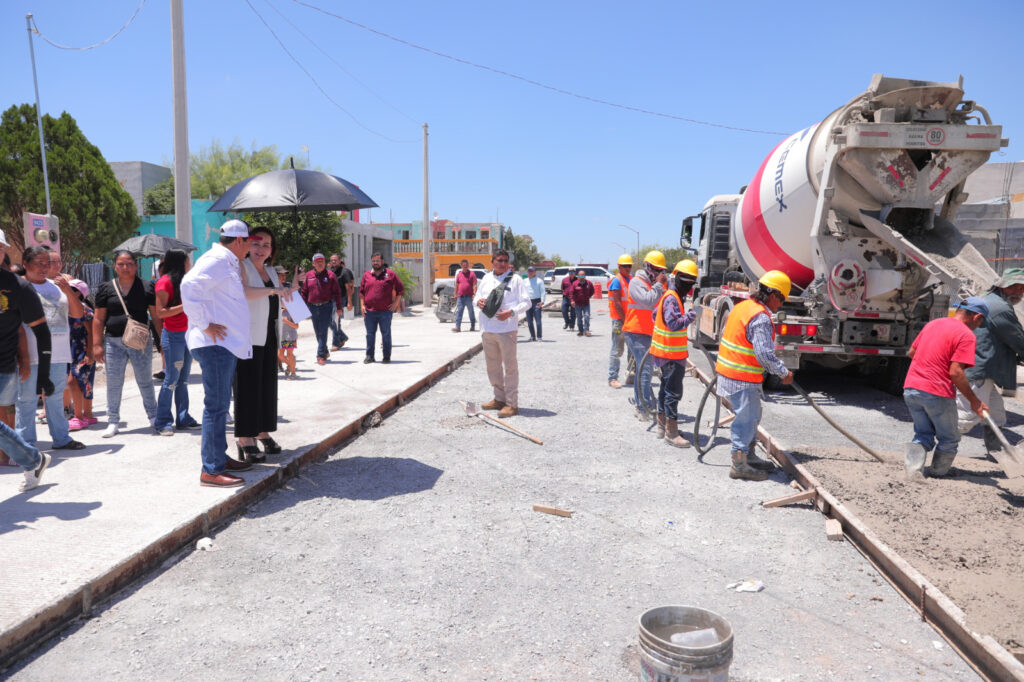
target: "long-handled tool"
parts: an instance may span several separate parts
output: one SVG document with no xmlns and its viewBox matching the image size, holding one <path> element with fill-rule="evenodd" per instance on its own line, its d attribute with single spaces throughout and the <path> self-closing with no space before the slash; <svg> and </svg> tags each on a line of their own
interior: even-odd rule
<svg viewBox="0 0 1024 682">
<path fill-rule="evenodd" d="M 476 403 L 465 401 L 459 401 L 465 409 L 467 416 L 474 416 L 479 417 L 497 424 L 535 443 L 539 445 L 544 445 L 541 440 L 524 432 L 508 423 L 500 419 L 494 417 L 482 411 Z"/>
<path fill-rule="evenodd" d="M 1003 447 L 1003 451 L 995 451 L 991 453 L 1005 473 L 1008 478 L 1015 478 L 1024 474 L 1024 457 L 1017 448 L 1010 444 L 1001 430 L 996 424 L 987 410 L 982 410 L 982 417 L 987 421 L 988 425 L 995 433 Z"/>
<path fill-rule="evenodd" d="M 879 462 L 884 463 L 887 462 L 881 455 L 854 436 L 836 422 L 820 408 L 812 398 L 797 384 L 794 382 L 790 384 L 820 415 L 831 425 L 843 435 Z"/>
</svg>

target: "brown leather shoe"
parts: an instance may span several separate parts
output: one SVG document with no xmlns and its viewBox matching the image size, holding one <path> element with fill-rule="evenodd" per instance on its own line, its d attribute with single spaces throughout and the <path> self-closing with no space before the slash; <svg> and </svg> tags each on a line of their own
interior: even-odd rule
<svg viewBox="0 0 1024 682">
<path fill-rule="evenodd" d="M 244 485 L 245 481 L 242 478 L 225 473 L 215 475 L 202 472 L 200 478 L 200 485 L 206 487 L 236 487 Z"/>
<path fill-rule="evenodd" d="M 225 471 L 247 471 L 252 469 L 252 465 L 249 461 L 244 462 L 236 460 L 230 457 L 227 457 Z"/>
<path fill-rule="evenodd" d="M 482 404 L 481 408 L 485 410 L 499 410 L 505 407 L 506 405 L 505 403 L 494 399 Z"/>
<path fill-rule="evenodd" d="M 518 414 L 518 409 L 514 406 L 507 405 L 502 407 L 498 414 L 499 417 L 504 418 L 514 416 Z"/>
</svg>

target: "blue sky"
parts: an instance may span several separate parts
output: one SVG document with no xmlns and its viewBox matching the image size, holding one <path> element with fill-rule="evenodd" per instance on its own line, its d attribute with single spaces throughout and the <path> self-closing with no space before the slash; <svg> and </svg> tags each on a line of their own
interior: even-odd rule
<svg viewBox="0 0 1024 682">
<path fill-rule="evenodd" d="M 374 135 L 328 101 L 278 44 L 245 0 L 185 0 L 190 144 L 193 152 L 213 140 L 275 145 L 288 154 L 308 145 L 311 162 L 360 185 L 381 206 L 370 214 L 375 221 L 420 219 L 422 212 L 422 122 L 430 123 L 430 213 L 460 221 L 499 220 L 534 238 L 542 252 L 593 262 L 614 259 L 620 244 L 635 247 L 636 236 L 618 224 L 639 229 L 643 243 L 677 244 L 681 219 L 698 211 L 711 194 L 734 192 L 749 182 L 764 156 L 783 138 L 688 123 L 595 104 L 416 50 L 289 0 L 248 0 L 322 88 Z M 1024 90 L 1021 86 L 1023 3 L 1015 0 L 923 3 L 715 2 L 522 1 L 514 3 L 303 0 L 408 42 L 576 93 L 639 108 L 732 126 L 790 133 L 815 122 L 865 89 L 874 73 L 945 82 L 964 74 L 966 95 L 986 107 L 1012 143 L 991 161 L 1024 160 Z M 66 51 L 35 40 L 41 102 L 45 113 L 69 112 L 109 161 L 168 161 L 173 151 L 169 12 L 167 0 L 148 0 L 130 27 L 107 44 L 89 51 Z M 42 34 L 56 42 L 77 47 L 101 41 L 117 30 L 137 8 L 139 0 L 4 0 L 0 5 L 0 106 L 34 101 L 24 14 L 32 12 Z"/>
</svg>

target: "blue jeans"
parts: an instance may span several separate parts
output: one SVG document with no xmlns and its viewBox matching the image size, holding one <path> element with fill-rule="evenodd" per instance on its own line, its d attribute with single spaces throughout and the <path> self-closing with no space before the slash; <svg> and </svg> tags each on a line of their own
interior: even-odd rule
<svg viewBox="0 0 1024 682">
<path fill-rule="evenodd" d="M 379 326 L 383 345 L 383 359 L 390 359 L 392 349 L 391 326 L 393 312 L 389 310 L 385 311 L 364 311 L 364 323 L 366 331 L 366 357 L 374 358 L 376 335 L 376 331 Z"/>
<path fill-rule="evenodd" d="M 9 373 L 0 373 L 0 406 L 4 407 L 8 407 L 16 405 L 20 388 L 20 381 L 16 371 Z"/>
<path fill-rule="evenodd" d="M 631 354 L 634 358 L 636 366 L 640 367 L 643 359 L 648 351 L 652 337 L 648 335 L 629 332 L 625 332 L 626 344 Z M 653 367 L 653 363 L 647 363 L 644 367 L 643 371 L 636 380 L 641 382 L 641 386 L 643 393 L 645 402 L 651 404 L 654 399 L 653 391 L 651 387 L 651 382 Z"/>
<path fill-rule="evenodd" d="M 678 404 L 683 392 L 683 378 L 686 365 L 686 360 L 680 361 L 671 361 L 664 363 L 661 367 L 661 380 L 658 398 L 658 413 L 664 415 L 667 420 L 677 421 L 678 415 Z"/>
<path fill-rule="evenodd" d="M 330 329 L 335 303 L 331 302 L 324 302 L 322 303 L 314 303 L 308 305 L 317 342 L 317 358 L 328 358 L 327 336 Z"/>
<path fill-rule="evenodd" d="M 67 444 L 72 440 L 69 434 L 68 422 L 63 410 L 63 391 L 67 381 L 67 371 L 68 363 L 51 363 L 49 378 L 55 388 L 54 393 L 44 399 L 47 424 L 52 441 L 52 447 L 57 448 Z M 37 443 L 36 420 L 38 365 L 33 364 L 28 378 L 20 383 L 19 394 L 16 406 L 16 429 L 19 436 L 32 446 Z"/>
<path fill-rule="evenodd" d="M 541 299 L 531 299 L 531 306 L 526 313 L 526 318 L 531 337 L 539 339 L 542 338 L 542 311 L 540 307 L 540 303 Z"/>
<path fill-rule="evenodd" d="M 585 305 L 574 305 L 574 311 L 578 326 L 578 330 L 581 332 L 589 332 L 590 322 L 590 307 L 589 303 Z"/>
<path fill-rule="evenodd" d="M 227 457 L 226 421 L 231 398 L 231 390 L 234 377 L 237 359 L 231 352 L 220 346 L 197 347 L 191 351 L 201 368 L 204 391 L 204 407 L 201 436 L 201 454 L 204 473 L 213 475 L 220 474 L 225 470 Z"/>
<path fill-rule="evenodd" d="M 475 312 L 473 302 L 473 295 L 458 296 L 457 302 L 455 327 L 458 328 L 461 326 L 463 311 L 468 309 L 468 313 L 471 327 L 475 327 L 476 321 Z"/>
<path fill-rule="evenodd" d="M 623 319 L 612 319 L 611 349 L 609 356 L 609 370 L 608 381 L 617 380 L 619 375 L 621 361 L 620 360 L 623 354 L 625 345 L 625 335 L 622 331 Z"/>
<path fill-rule="evenodd" d="M 188 414 L 189 402 L 188 387 L 192 358 L 185 341 L 185 332 L 168 331 L 164 329 L 160 340 L 164 352 L 165 366 L 165 376 L 158 395 L 156 420 L 154 426 L 159 430 L 179 426 L 194 424 L 196 420 Z M 172 399 L 176 406 L 172 415 Z"/>
<path fill-rule="evenodd" d="M 330 327 L 332 335 L 331 347 L 339 347 L 348 341 L 348 337 L 341 327 L 341 323 L 338 317 L 338 313 L 343 313 L 343 309 L 338 309 L 336 301 L 332 305 L 332 311 L 330 323 Z"/>
<path fill-rule="evenodd" d="M 107 412 L 108 423 L 117 425 L 120 421 L 120 408 L 126 367 L 130 360 L 136 381 L 139 388 L 146 414 L 150 421 L 155 420 L 157 408 L 152 375 L 152 339 L 144 350 L 137 350 L 124 346 L 122 337 L 113 337 L 107 336 L 105 340 Z"/>
<path fill-rule="evenodd" d="M 914 427 L 914 435 L 912 442 L 920 444 L 928 452 L 935 446 L 937 452 L 952 454 L 957 453 L 960 436 L 957 422 L 958 418 L 955 398 L 946 398 L 916 389 L 906 388 L 904 392 L 904 400 L 910 412 Z"/>
<path fill-rule="evenodd" d="M 15 429 L 11 428 L 4 423 L 0 421 L 0 449 L 9 455 L 11 459 L 23 469 L 29 472 L 41 464 L 41 456 L 38 450 L 22 438 Z"/>
<path fill-rule="evenodd" d="M 564 322 L 566 328 L 571 329 L 575 327 L 575 311 L 569 299 L 563 296 L 561 306 L 561 311 Z"/>
<path fill-rule="evenodd" d="M 755 384 L 751 383 L 750 387 L 725 396 L 732 406 L 735 417 L 731 425 L 730 432 L 731 450 L 746 452 L 748 448 L 755 439 L 762 412 L 761 400 L 762 396 L 761 384 Z"/>
</svg>

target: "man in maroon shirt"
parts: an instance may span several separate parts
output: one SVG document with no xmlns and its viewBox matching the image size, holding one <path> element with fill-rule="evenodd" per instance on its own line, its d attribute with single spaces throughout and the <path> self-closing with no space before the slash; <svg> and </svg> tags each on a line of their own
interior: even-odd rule
<svg viewBox="0 0 1024 682">
<path fill-rule="evenodd" d="M 391 327 L 393 313 L 399 308 L 405 290 L 400 279 L 392 270 L 384 267 L 382 254 L 378 252 L 372 255 L 371 260 L 372 269 L 363 274 L 359 288 L 366 332 L 366 356 L 363 363 L 374 363 L 376 329 L 380 329 L 383 345 L 383 363 L 390 363 L 392 346 Z"/>
<path fill-rule="evenodd" d="M 570 290 L 576 279 L 576 273 L 574 269 L 568 273 L 563 279 L 561 283 L 562 298 L 561 309 L 564 323 L 563 330 L 572 330 L 575 326 L 575 310 L 570 297 Z"/>
<path fill-rule="evenodd" d="M 969 297 L 960 303 L 953 317 L 938 318 L 926 324 L 914 341 L 908 353 L 911 363 L 904 385 L 904 399 L 913 422 L 915 436 L 905 449 L 905 464 L 907 480 L 922 482 L 925 473 L 924 466 L 928 452 L 935 446 L 932 465 L 926 474 L 935 477 L 947 475 L 957 454 L 959 438 L 955 389 L 960 391 L 969 402 L 972 410 L 980 416 L 988 407 L 974 394 L 964 368 L 973 366 L 975 359 L 975 337 L 972 332 L 980 326 L 989 312 L 988 303 L 978 297 Z"/>
<path fill-rule="evenodd" d="M 327 339 L 335 303 L 338 311 L 343 309 L 341 293 L 336 276 L 326 266 L 326 260 L 322 252 L 313 255 L 313 269 L 304 274 L 300 288 L 300 294 L 309 307 L 318 345 L 317 352 L 317 364 L 324 365 L 329 357 L 327 346 Z"/>
<path fill-rule="evenodd" d="M 455 278 L 455 292 L 457 299 L 457 305 L 455 326 L 451 328 L 453 332 L 460 332 L 463 310 L 467 309 L 471 326 L 470 331 L 475 331 L 476 321 L 474 307 L 472 301 L 477 289 L 478 284 L 476 275 L 469 268 L 469 263 L 468 259 L 462 259 L 461 268 Z"/>
<path fill-rule="evenodd" d="M 581 269 L 577 274 L 575 282 L 571 285 L 569 292 L 579 330 L 577 336 L 590 336 L 590 300 L 595 292 L 593 284 L 587 280 L 585 272 Z"/>
</svg>

